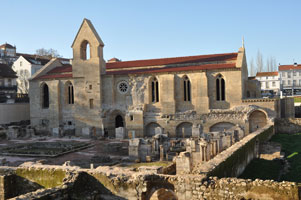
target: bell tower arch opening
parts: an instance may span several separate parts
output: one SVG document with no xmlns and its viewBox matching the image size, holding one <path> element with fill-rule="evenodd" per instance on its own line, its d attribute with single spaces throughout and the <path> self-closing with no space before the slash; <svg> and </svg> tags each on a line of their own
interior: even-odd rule
<svg viewBox="0 0 301 200">
<path fill-rule="evenodd" d="M 91 51 L 90 44 L 87 40 L 85 40 L 81 43 L 80 50 L 80 58 L 83 60 L 89 60 L 91 55 Z"/>
</svg>

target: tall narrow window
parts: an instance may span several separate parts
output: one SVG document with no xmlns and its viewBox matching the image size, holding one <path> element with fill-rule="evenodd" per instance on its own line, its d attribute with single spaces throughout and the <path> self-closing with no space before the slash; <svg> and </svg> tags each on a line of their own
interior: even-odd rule
<svg viewBox="0 0 301 200">
<path fill-rule="evenodd" d="M 151 94 L 152 102 L 159 102 L 159 87 L 158 80 L 155 78 L 154 77 L 151 83 Z"/>
<path fill-rule="evenodd" d="M 189 78 L 186 76 L 185 76 L 183 81 L 184 91 L 183 90 L 184 94 L 184 101 L 191 101 L 191 86 Z"/>
<path fill-rule="evenodd" d="M 225 82 L 222 76 L 220 75 L 219 74 L 216 80 L 216 100 L 219 101 L 225 101 Z"/>
<path fill-rule="evenodd" d="M 47 84 L 43 84 L 42 89 L 42 108 L 49 108 L 49 89 Z"/>
<path fill-rule="evenodd" d="M 68 82 L 70 83 L 67 83 L 67 92 L 66 90 L 67 94 L 67 103 L 70 104 L 74 104 L 74 89 L 72 83 Z"/>
</svg>

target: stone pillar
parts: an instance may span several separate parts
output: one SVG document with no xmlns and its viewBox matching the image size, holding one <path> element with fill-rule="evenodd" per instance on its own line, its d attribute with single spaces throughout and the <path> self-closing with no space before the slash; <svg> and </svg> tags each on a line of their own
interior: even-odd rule
<svg viewBox="0 0 301 200">
<path fill-rule="evenodd" d="M 163 145 L 160 145 L 160 161 L 163 161 L 164 159 L 164 149 Z"/>
</svg>

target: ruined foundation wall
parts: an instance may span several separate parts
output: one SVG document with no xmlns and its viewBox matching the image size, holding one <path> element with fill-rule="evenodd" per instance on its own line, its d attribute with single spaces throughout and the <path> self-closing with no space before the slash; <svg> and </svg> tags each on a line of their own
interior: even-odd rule
<svg viewBox="0 0 301 200">
<path fill-rule="evenodd" d="M 300 133 L 301 131 L 301 118 L 290 118 L 284 119 L 280 118 L 282 119 L 276 119 L 275 122 L 275 133 L 278 134 L 289 134 Z"/>
<path fill-rule="evenodd" d="M 207 162 L 196 167 L 193 171 L 193 173 L 200 174 L 207 174 L 208 176 L 229 177 L 236 177 L 240 175 L 244 170 L 251 160 L 257 156 L 258 156 L 258 152 L 259 144 L 268 140 L 274 133 L 274 126 L 270 125 L 266 125 L 265 127 L 254 132 L 250 134 L 244 138 L 227 149 L 220 153 L 215 157 Z"/>
</svg>

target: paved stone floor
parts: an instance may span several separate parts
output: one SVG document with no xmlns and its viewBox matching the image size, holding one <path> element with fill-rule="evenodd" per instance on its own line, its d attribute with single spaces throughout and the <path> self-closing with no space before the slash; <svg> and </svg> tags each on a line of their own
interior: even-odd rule
<svg viewBox="0 0 301 200">
<path fill-rule="evenodd" d="M 74 138 L 32 138 L 34 139 L 11 140 L 6 140 L 0 141 L 0 148 L 9 146 L 15 144 L 23 143 L 42 142 L 47 142 L 70 141 L 70 140 L 77 141 L 88 142 L 94 146 L 74 152 L 69 153 L 56 157 L 51 158 L 43 157 L 36 157 L 4 156 L 0 156 L 0 165 L 13 166 L 17 166 L 27 161 L 35 162 L 36 161 L 41 161 L 45 164 L 58 165 L 63 165 L 66 161 L 70 161 L 71 165 L 75 165 L 86 168 L 90 168 L 90 164 L 93 163 L 94 167 L 102 165 L 113 165 L 118 164 L 122 162 L 126 162 L 128 159 L 128 149 L 127 151 L 128 141 L 110 140 L 97 140 Z"/>
</svg>

